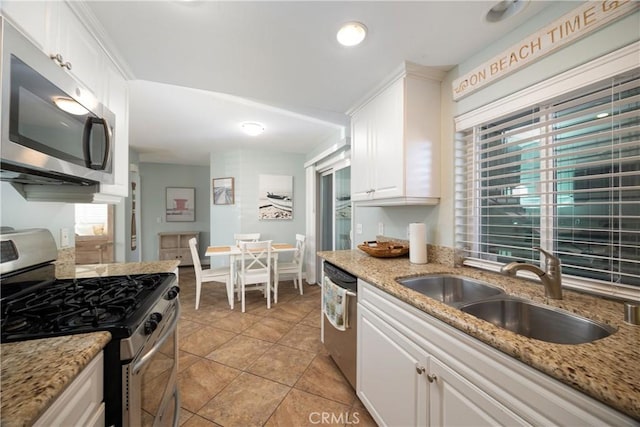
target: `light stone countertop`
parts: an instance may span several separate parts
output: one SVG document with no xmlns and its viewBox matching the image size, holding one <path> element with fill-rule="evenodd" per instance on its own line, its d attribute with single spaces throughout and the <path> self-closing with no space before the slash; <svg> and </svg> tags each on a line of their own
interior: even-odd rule
<svg viewBox="0 0 640 427">
<path fill-rule="evenodd" d="M 77 376 L 104 347 L 111 339 L 110 332 L 97 332 L 86 334 L 80 334 L 51 338 L 0 344 L 0 351 L 0 426 L 7 427 L 32 425 Z M 178 260 L 148 262 L 83 265 L 61 262 L 56 262 L 56 277 L 60 279 L 154 273 L 159 272 L 174 272 L 180 264 Z"/>
<path fill-rule="evenodd" d="M 96 277 L 101 276 L 111 276 L 165 272 L 174 272 L 177 268 L 180 262 L 179 260 L 169 260 L 165 261 L 138 262 L 122 263 L 101 264 L 81 265 L 77 265 L 70 263 L 56 262 L 56 277 L 59 279 Z"/>
<path fill-rule="evenodd" d="M 3 427 L 30 426 L 38 419 L 77 376 L 100 352 L 111 339 L 111 333 L 99 332 L 1 344 L 0 349 L 1 354 L 0 369 L 1 381 L 0 408 L 1 414 L 0 423 Z"/>
<path fill-rule="evenodd" d="M 519 360 L 524 363 L 640 421 L 640 326 L 634 326 L 624 323 L 623 303 L 563 289 L 563 300 L 549 300 L 544 295 L 544 288 L 539 282 L 516 278 L 467 267 L 452 267 L 432 263 L 420 265 L 411 264 L 408 257 L 392 258 L 374 258 L 359 250 L 317 252 L 320 257 L 338 266 L 407 303 Z M 496 326 L 398 284 L 396 278 L 430 273 L 449 273 L 479 279 L 502 288 L 508 294 L 562 309 L 612 326 L 618 330 L 610 336 L 590 343 L 574 345 L 548 343 L 522 336 Z"/>
</svg>

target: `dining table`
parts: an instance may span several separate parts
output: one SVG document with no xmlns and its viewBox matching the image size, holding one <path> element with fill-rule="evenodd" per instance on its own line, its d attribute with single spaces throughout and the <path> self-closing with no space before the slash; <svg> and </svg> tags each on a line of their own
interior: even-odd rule
<svg viewBox="0 0 640 427">
<path fill-rule="evenodd" d="M 226 246 L 208 246 L 205 252 L 205 256 L 224 256 L 229 257 L 230 275 L 231 280 L 235 289 L 236 271 L 236 263 L 242 255 L 241 249 L 235 245 L 230 245 Z M 295 252 L 296 248 L 294 245 L 286 243 L 272 243 L 272 263 L 273 267 L 277 272 L 278 255 L 282 253 L 291 253 Z M 274 283 L 274 286 L 277 290 L 277 283 Z"/>
</svg>

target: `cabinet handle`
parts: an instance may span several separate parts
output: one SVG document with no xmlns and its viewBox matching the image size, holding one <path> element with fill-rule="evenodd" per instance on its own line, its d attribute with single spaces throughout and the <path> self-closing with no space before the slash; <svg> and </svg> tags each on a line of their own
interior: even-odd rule
<svg viewBox="0 0 640 427">
<path fill-rule="evenodd" d="M 58 65 L 62 66 L 63 62 L 63 58 L 61 54 L 59 53 L 55 54 L 51 54 L 50 57 L 53 60 L 58 63 Z"/>
<path fill-rule="evenodd" d="M 72 68 L 72 66 L 70 62 L 65 62 L 67 63 L 61 64 L 62 67 L 68 69 L 66 70 L 71 70 Z"/>
<path fill-rule="evenodd" d="M 437 382 L 437 376 L 434 374 L 428 374 L 427 376 L 427 380 L 431 383 Z"/>
<path fill-rule="evenodd" d="M 425 368 L 421 366 L 416 364 L 415 368 L 416 368 L 417 373 L 420 375 L 424 373 L 425 372 Z"/>
</svg>

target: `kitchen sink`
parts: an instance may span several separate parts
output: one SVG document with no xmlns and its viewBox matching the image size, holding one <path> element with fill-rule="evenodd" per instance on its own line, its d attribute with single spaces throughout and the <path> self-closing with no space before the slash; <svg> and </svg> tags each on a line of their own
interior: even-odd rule
<svg viewBox="0 0 640 427">
<path fill-rule="evenodd" d="M 503 290 L 488 284 L 476 280 L 454 275 L 434 274 L 428 275 L 397 279 L 398 283 L 406 287 L 414 290 L 426 296 L 452 306 L 458 306 L 462 304 L 480 300 L 497 295 L 504 294 Z"/>
<path fill-rule="evenodd" d="M 563 344 L 577 344 L 591 342 L 608 336 L 615 332 L 613 328 L 559 309 L 544 306 L 516 298 L 500 297 L 472 303 L 461 306 L 460 310 L 500 327 L 524 336 L 547 342 Z"/>
</svg>

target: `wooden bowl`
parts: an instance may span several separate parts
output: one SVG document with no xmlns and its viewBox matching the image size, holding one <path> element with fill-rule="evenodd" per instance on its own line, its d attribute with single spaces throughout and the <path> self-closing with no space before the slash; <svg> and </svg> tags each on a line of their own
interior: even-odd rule
<svg viewBox="0 0 640 427">
<path fill-rule="evenodd" d="M 409 252 L 409 247 L 408 245 L 392 242 L 388 242 L 368 241 L 358 245 L 358 248 L 371 256 L 381 258 L 386 258 L 399 257 L 405 255 Z"/>
</svg>

